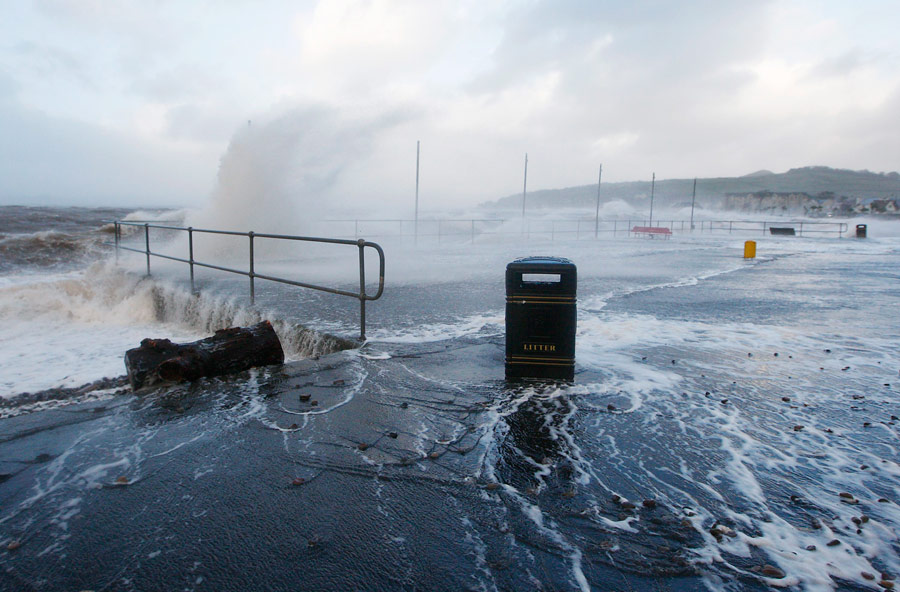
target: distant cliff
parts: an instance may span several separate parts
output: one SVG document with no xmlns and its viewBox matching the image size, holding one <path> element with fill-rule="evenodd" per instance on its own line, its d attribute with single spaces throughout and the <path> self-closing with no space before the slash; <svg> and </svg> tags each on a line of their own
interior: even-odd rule
<svg viewBox="0 0 900 592">
<path fill-rule="evenodd" d="M 900 172 L 876 173 L 868 171 L 855 171 L 818 166 L 792 169 L 782 174 L 763 170 L 740 177 L 698 178 L 696 202 L 703 207 L 746 212 L 788 213 L 814 215 L 897 214 L 900 203 Z M 528 208 L 592 208 L 597 200 L 597 184 L 559 189 L 528 192 Z M 637 207 L 649 207 L 651 187 L 650 181 L 602 183 L 599 196 L 603 202 L 621 199 Z M 691 203 L 693 179 L 663 179 L 655 183 L 654 203 L 660 206 L 680 206 Z M 486 207 L 514 208 L 520 207 L 522 197 L 519 193 L 482 205 Z"/>
</svg>

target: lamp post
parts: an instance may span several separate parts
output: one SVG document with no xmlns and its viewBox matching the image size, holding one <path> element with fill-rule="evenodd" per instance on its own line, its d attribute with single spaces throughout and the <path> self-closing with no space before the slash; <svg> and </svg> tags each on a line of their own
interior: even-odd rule
<svg viewBox="0 0 900 592">
<path fill-rule="evenodd" d="M 655 171 L 652 176 L 651 189 L 651 194 L 650 215 L 649 226 L 653 227 L 652 226 L 652 221 L 653 207 L 655 187 Z"/>
<path fill-rule="evenodd" d="M 599 217 L 600 195 L 600 187 L 602 176 L 602 163 L 599 169 L 598 180 L 597 197 L 596 201 L 595 224 L 595 239 L 599 238 L 598 237 L 599 227 Z"/>
</svg>

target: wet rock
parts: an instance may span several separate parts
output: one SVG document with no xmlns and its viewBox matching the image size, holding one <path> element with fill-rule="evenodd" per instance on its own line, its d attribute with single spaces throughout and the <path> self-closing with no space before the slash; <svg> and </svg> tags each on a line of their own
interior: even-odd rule
<svg viewBox="0 0 900 592">
<path fill-rule="evenodd" d="M 854 505 L 858 504 L 860 502 L 851 494 L 846 492 L 842 492 L 839 494 L 840 500 L 844 503 Z"/>
<path fill-rule="evenodd" d="M 773 355 L 774 357 L 778 357 L 779 355 L 776 351 Z"/>
<path fill-rule="evenodd" d="M 893 581 L 886 580 L 882 580 L 878 582 L 878 585 L 884 587 L 882 588 L 887 589 L 889 590 L 894 589 L 895 585 Z"/>
<path fill-rule="evenodd" d="M 607 410 L 610 411 L 615 411 L 616 409 L 615 405 L 611 404 L 608 404 L 607 406 Z"/>
<path fill-rule="evenodd" d="M 869 422 L 864 422 L 862 426 L 866 428 L 871 427 L 872 424 Z"/>
<path fill-rule="evenodd" d="M 723 399 L 722 401 L 721 399 L 721 404 L 723 404 L 723 405 L 728 403 L 728 399 Z"/>
<path fill-rule="evenodd" d="M 403 409 L 407 409 L 409 405 L 408 404 L 407 402 L 403 402 L 400 404 L 400 408 Z"/>
<path fill-rule="evenodd" d="M 645 508 L 652 509 L 657 507 L 657 503 L 656 500 L 650 499 L 646 499 L 644 500 L 643 500 L 642 504 Z"/>
<path fill-rule="evenodd" d="M 823 430 L 825 433 L 832 434 L 833 432 L 834 431 L 830 428 L 827 428 Z"/>
<path fill-rule="evenodd" d="M 436 451 L 429 454 L 428 457 L 429 458 L 433 460 L 437 459 L 441 456 L 439 452 Z"/>
<path fill-rule="evenodd" d="M 500 487 L 499 483 L 493 482 L 485 485 L 485 489 L 489 491 L 492 491 L 497 489 Z"/>
<path fill-rule="evenodd" d="M 345 384 L 345 380 L 343 379 L 337 379 L 333 381 L 332 385 L 337 386 L 341 386 Z"/>
<path fill-rule="evenodd" d="M 866 524 L 864 523 L 868 523 L 870 519 L 869 518 L 867 515 L 862 515 L 860 518 L 861 523 Z"/>
<path fill-rule="evenodd" d="M 780 579 L 785 577 L 785 572 L 777 567 L 767 564 L 762 567 L 762 568 L 760 573 L 765 576 L 776 579 Z"/>
<path fill-rule="evenodd" d="M 295 430 L 299 428 L 298 424 L 294 423 L 288 427 L 288 429 L 293 430 Z"/>
<path fill-rule="evenodd" d="M 120 476 L 115 480 L 115 484 L 120 485 L 127 485 L 129 484 L 129 480 L 128 478 L 124 476 Z"/>
<path fill-rule="evenodd" d="M 806 548 L 807 551 L 816 551 L 817 549 L 818 548 L 814 545 L 810 545 L 806 546 Z"/>
<path fill-rule="evenodd" d="M 316 400 L 312 400 L 310 403 L 311 406 L 318 406 L 318 401 Z"/>
<path fill-rule="evenodd" d="M 636 509 L 637 506 L 633 503 L 629 501 L 622 501 L 619 505 L 623 510 L 630 511 Z"/>
<path fill-rule="evenodd" d="M 360 451 L 364 451 L 368 449 L 369 445 L 365 443 L 361 443 L 357 445 L 357 447 Z"/>
<path fill-rule="evenodd" d="M 796 425 L 792 428 L 796 432 L 802 431 L 804 428 L 804 426 L 802 425 Z"/>
<path fill-rule="evenodd" d="M 833 539 L 827 543 L 827 546 L 831 547 L 838 546 L 842 543 L 837 539 Z"/>
<path fill-rule="evenodd" d="M 885 498 L 879 498 L 877 501 L 880 503 L 889 503 L 889 500 Z"/>
<path fill-rule="evenodd" d="M 851 520 L 855 525 L 859 526 L 861 523 L 861 519 L 857 517 L 852 517 Z"/>
<path fill-rule="evenodd" d="M 867 580 L 874 580 L 875 578 L 874 574 L 867 572 L 864 571 L 860 573 L 862 577 Z"/>
<path fill-rule="evenodd" d="M 302 402 L 306 402 L 310 401 L 312 395 L 308 394 L 300 394 L 298 399 Z"/>
<path fill-rule="evenodd" d="M 21 547 L 21 542 L 16 540 L 15 540 L 8 542 L 7 547 L 6 547 L 8 551 L 14 551 Z"/>
<path fill-rule="evenodd" d="M 780 399 L 784 402 L 790 402 L 791 400 L 791 398 L 786 396 L 784 396 Z"/>
<path fill-rule="evenodd" d="M 390 432 L 389 434 L 388 432 L 388 437 L 392 438 L 393 439 L 397 439 L 398 437 L 398 433 L 396 432 Z"/>
<path fill-rule="evenodd" d="M 824 352 L 827 353 L 831 353 L 831 350 L 829 349 L 825 349 Z"/>
<path fill-rule="evenodd" d="M 869 468 L 869 466 L 867 465 L 861 465 L 860 468 L 860 470 L 865 470 Z"/>
<path fill-rule="evenodd" d="M 852 398 L 855 400 L 860 400 L 865 399 L 865 396 L 856 394 L 857 395 L 852 395 Z"/>
<path fill-rule="evenodd" d="M 893 415 L 892 414 L 891 419 L 892 421 L 896 421 L 900 420 L 900 418 L 897 417 L 899 416 Z"/>
<path fill-rule="evenodd" d="M 292 480 L 292 485 L 295 486 L 303 485 L 305 483 L 305 479 L 303 478 L 299 478 L 299 477 Z"/>
</svg>

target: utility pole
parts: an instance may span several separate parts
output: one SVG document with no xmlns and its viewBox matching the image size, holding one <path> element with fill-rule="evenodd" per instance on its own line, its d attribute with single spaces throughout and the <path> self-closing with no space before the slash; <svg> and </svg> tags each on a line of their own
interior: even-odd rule
<svg viewBox="0 0 900 592">
<path fill-rule="evenodd" d="M 420 141 L 417 140 L 417 148 L 416 171 L 415 200 L 414 234 L 414 244 L 417 244 L 418 232 L 418 216 L 419 194 L 419 173 Z"/>
<path fill-rule="evenodd" d="M 697 179 L 695 176 L 693 183 L 692 201 L 691 212 L 690 228 L 693 233 L 694 227 L 693 219 L 694 215 L 694 209 L 696 193 Z"/>
<path fill-rule="evenodd" d="M 653 203 L 654 199 L 655 185 L 655 171 L 652 177 L 651 190 L 651 194 L 650 215 L 649 226 L 652 226 Z"/>
<path fill-rule="evenodd" d="M 527 189 L 527 174 L 528 156 L 526 152 L 525 157 L 524 171 L 523 190 L 522 213 L 522 231 L 524 235 L 525 229 L 525 212 Z"/>
<path fill-rule="evenodd" d="M 599 218 L 600 196 L 600 187 L 602 176 L 602 162 L 599 169 L 598 181 L 595 220 L 595 239 L 599 238 L 598 237 L 599 227 Z"/>
</svg>

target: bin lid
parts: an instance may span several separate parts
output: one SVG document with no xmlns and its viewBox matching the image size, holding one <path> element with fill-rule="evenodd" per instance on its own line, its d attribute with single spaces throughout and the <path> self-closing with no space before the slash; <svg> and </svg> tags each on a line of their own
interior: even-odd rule
<svg viewBox="0 0 900 592">
<path fill-rule="evenodd" d="M 507 269 L 513 269 L 519 267 L 525 268 L 533 266 L 557 266 L 574 269 L 576 265 L 570 260 L 562 257 L 546 256 L 531 256 L 516 259 L 507 265 Z"/>
</svg>

